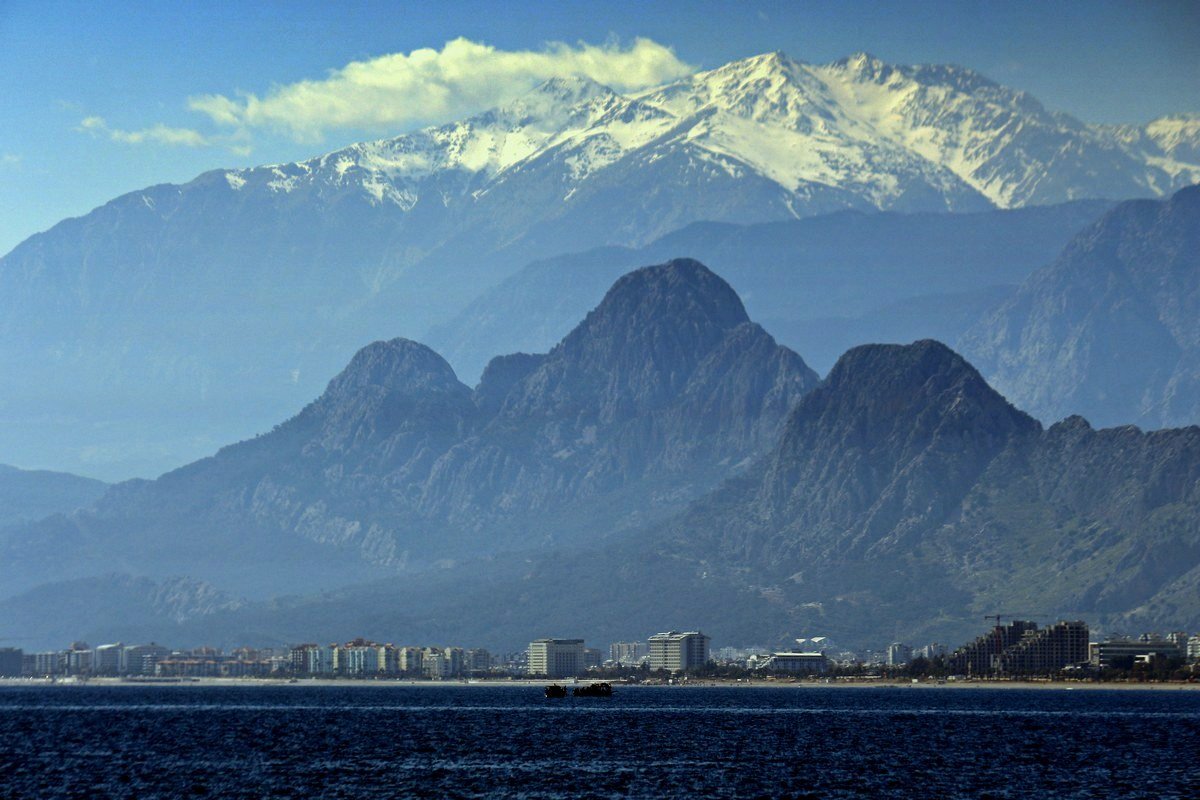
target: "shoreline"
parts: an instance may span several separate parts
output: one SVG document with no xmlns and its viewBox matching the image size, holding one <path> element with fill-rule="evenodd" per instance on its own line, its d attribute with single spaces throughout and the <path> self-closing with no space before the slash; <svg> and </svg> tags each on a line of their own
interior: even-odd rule
<svg viewBox="0 0 1200 800">
<path fill-rule="evenodd" d="M 667 684 L 628 684 L 612 681 L 620 689 L 652 688 L 678 690 L 690 690 L 722 688 L 749 689 L 867 689 L 954 690 L 975 689 L 991 690 L 1110 691 L 1200 691 L 1200 682 L 1150 682 L 1142 683 L 1067 681 L 970 680 L 948 681 L 851 680 L 813 681 L 764 680 L 745 681 L 693 680 Z M 252 688 L 256 687 L 429 688 L 540 688 L 556 681 L 545 679 L 476 679 L 467 681 L 380 679 L 301 678 L 295 680 L 279 678 L 232 678 L 210 677 L 170 679 L 129 679 L 109 677 L 94 677 L 81 680 L 71 678 L 52 680 L 44 678 L 0 678 L 0 687 L 55 687 L 64 689 L 90 687 L 239 687 Z M 584 678 L 573 685 L 584 685 L 602 680 Z"/>
</svg>

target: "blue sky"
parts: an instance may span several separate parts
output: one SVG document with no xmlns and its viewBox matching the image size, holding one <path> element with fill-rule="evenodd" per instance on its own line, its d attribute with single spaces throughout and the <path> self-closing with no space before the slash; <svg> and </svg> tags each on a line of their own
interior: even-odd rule
<svg viewBox="0 0 1200 800">
<path fill-rule="evenodd" d="M 516 87 L 543 74 L 587 63 L 609 75 L 667 76 L 777 49 L 805 61 L 825 62 L 863 49 L 894 63 L 959 63 L 1034 95 L 1047 105 L 1091 122 L 1140 123 L 1168 113 L 1200 112 L 1200 2 L 698 2 L 462 2 L 59 3 L 0 0 L 0 254 L 66 216 L 77 216 L 126 191 L 157 183 L 186 181 L 207 169 L 297 160 L 358 140 L 398 133 L 504 100 Z M 434 94 L 423 90 L 416 52 L 421 50 L 455 75 Z M 401 84 L 367 90 L 380 71 Z"/>
</svg>

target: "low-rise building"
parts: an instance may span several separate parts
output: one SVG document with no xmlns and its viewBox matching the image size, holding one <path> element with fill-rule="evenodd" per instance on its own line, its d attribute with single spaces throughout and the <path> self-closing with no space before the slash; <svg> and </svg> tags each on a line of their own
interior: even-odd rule
<svg viewBox="0 0 1200 800">
<path fill-rule="evenodd" d="M 1093 666 L 1103 669 L 1113 668 L 1118 669 L 1130 669 L 1136 662 L 1150 660 L 1156 657 L 1170 659 L 1181 659 L 1185 657 L 1185 651 L 1178 644 L 1162 639 L 1137 640 L 1129 639 L 1116 639 L 1090 644 L 1090 660 Z"/>
<path fill-rule="evenodd" d="M 773 674 L 821 674 L 827 671 L 829 667 L 829 659 L 821 652 L 777 652 L 756 661 L 754 669 Z"/>
</svg>

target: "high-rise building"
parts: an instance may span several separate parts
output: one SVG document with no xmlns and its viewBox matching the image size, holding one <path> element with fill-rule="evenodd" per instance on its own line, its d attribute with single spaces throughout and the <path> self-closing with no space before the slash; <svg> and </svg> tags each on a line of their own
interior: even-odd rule
<svg viewBox="0 0 1200 800">
<path fill-rule="evenodd" d="M 620 666 L 631 666 L 639 664 L 647 652 L 647 646 L 645 642 L 618 642 L 610 645 L 610 660 Z"/>
<path fill-rule="evenodd" d="M 23 650 L 9 647 L 0 648 L 0 677 L 21 677 L 23 668 Z"/>
<path fill-rule="evenodd" d="M 121 663 L 120 670 L 122 674 L 137 675 L 154 675 L 156 662 L 170 656 L 170 650 L 165 647 L 152 643 L 145 645 L 130 645 L 124 647 L 121 656 Z"/>
<path fill-rule="evenodd" d="M 998 657 L 1009 647 L 1016 643 L 1028 631 L 1036 631 L 1037 627 L 1036 623 L 1018 620 L 1014 620 L 1007 626 L 996 625 L 991 632 L 956 650 L 951 656 L 949 662 L 951 670 L 970 675 L 990 674 L 995 668 L 992 660 Z"/>
<path fill-rule="evenodd" d="M 995 670 L 1007 674 L 1043 674 L 1058 671 L 1068 666 L 1081 664 L 1088 661 L 1089 628 L 1083 621 L 1062 621 L 1041 630 L 1026 631 L 1018 641 L 1003 651 L 994 661 Z"/>
<path fill-rule="evenodd" d="M 61 651 L 48 651 L 35 654 L 34 666 L 32 674 L 37 677 L 48 677 L 63 674 L 66 670 L 66 654 Z"/>
<path fill-rule="evenodd" d="M 423 674 L 423 667 L 424 649 L 419 647 L 408 646 L 399 648 L 398 655 L 398 668 L 401 673 L 410 676 L 415 676 Z"/>
<path fill-rule="evenodd" d="M 1190 636 L 1187 645 L 1187 658 L 1189 662 L 1200 662 L 1200 635 Z"/>
<path fill-rule="evenodd" d="M 552 678 L 573 677 L 583 673 L 585 669 L 584 650 L 584 639 L 557 639 L 545 638 L 531 642 L 528 649 L 528 674 Z"/>
<path fill-rule="evenodd" d="M 898 642 L 893 642 L 888 646 L 886 660 L 887 665 L 893 667 L 907 665 L 912 659 L 912 650 L 908 645 Z"/>
<path fill-rule="evenodd" d="M 666 670 L 672 672 L 679 672 L 701 667 L 709 661 L 709 653 L 710 637 L 698 631 L 685 632 L 669 631 L 651 636 L 648 641 L 649 665 L 651 670 Z"/>
<path fill-rule="evenodd" d="M 334 671 L 342 675 L 362 676 L 386 674 L 391 669 L 395 669 L 396 662 L 394 654 L 388 653 L 395 650 L 389 645 L 384 645 L 369 641 L 360 638 L 346 644 L 334 648 Z"/>
<path fill-rule="evenodd" d="M 460 647 L 443 647 L 441 649 L 447 661 L 447 676 L 452 677 L 458 677 L 462 676 L 465 670 L 465 666 L 466 654 L 464 649 Z"/>
<path fill-rule="evenodd" d="M 466 651 L 464 666 L 467 673 L 475 675 L 487 673 L 492 668 L 492 658 L 491 653 L 486 649 L 478 648 L 474 648 Z"/>
<path fill-rule="evenodd" d="M 94 674 L 114 676 L 120 673 L 124 645 L 120 643 L 99 645 L 93 650 L 92 669 Z"/>
<path fill-rule="evenodd" d="M 91 674 L 93 662 L 93 651 L 84 642 L 75 642 L 67 653 L 66 672 L 73 675 Z"/>
<path fill-rule="evenodd" d="M 451 676 L 452 663 L 448 655 L 442 648 L 432 647 L 425 649 L 422 655 L 422 669 L 425 676 L 434 679 L 443 679 Z"/>
<path fill-rule="evenodd" d="M 948 650 L 946 646 L 938 643 L 931 643 L 914 651 L 913 656 L 920 657 L 931 660 L 941 657 L 946 657 Z"/>
</svg>

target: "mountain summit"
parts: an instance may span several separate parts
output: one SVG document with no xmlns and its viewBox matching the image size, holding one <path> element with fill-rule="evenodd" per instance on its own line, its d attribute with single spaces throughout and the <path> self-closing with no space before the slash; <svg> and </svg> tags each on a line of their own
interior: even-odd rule
<svg viewBox="0 0 1200 800">
<path fill-rule="evenodd" d="M 212 171 L 184 185 L 158 185 L 135 191 L 26 240 L 0 260 L 0 381 L 17 389 L 6 400 L 8 460 L 45 461 L 50 446 L 61 465 L 82 470 L 82 452 L 109 455 L 112 474 L 147 473 L 163 463 L 162 441 L 173 441 L 174 465 L 214 445 L 263 428 L 315 394 L 362 342 L 399 335 L 418 338 L 532 260 L 604 245 L 639 246 L 694 222 L 763 223 L 850 209 L 935 212 L 1009 208 L 1084 198 L 1154 197 L 1200 179 L 1196 125 L 1184 118 L 1160 120 L 1142 128 L 1087 125 L 961 67 L 888 65 L 864 54 L 820 66 L 771 52 L 628 96 L 580 79 L 552 79 L 506 105 L 459 121 L 342 148 L 298 163 Z M 34 419 L 79 420 L 75 429 L 32 425 Z M 199 420 L 238 420 L 198 431 Z M 131 398 L 127 386 L 148 387 Z"/>
<path fill-rule="evenodd" d="M 791 407 L 819 381 L 803 360 L 749 321 L 739 298 L 727 284 L 697 261 L 677 260 L 633 272 L 617 281 L 598 307 L 548 354 L 497 357 L 474 392 L 458 381 L 449 365 L 428 347 L 402 338 L 376 342 L 361 349 L 314 402 L 269 432 L 153 480 L 115 486 L 93 510 L 29 526 L 3 541 L 0 581 L 14 587 L 37 575 L 76 579 L 101 565 L 148 574 L 202 573 L 241 593 L 274 591 L 313 574 L 332 584 L 470 557 L 488 557 L 516 549 L 612 536 L 678 510 L 771 448 Z M 252 564 L 271 563 L 270 575 L 253 574 Z"/>
</svg>

